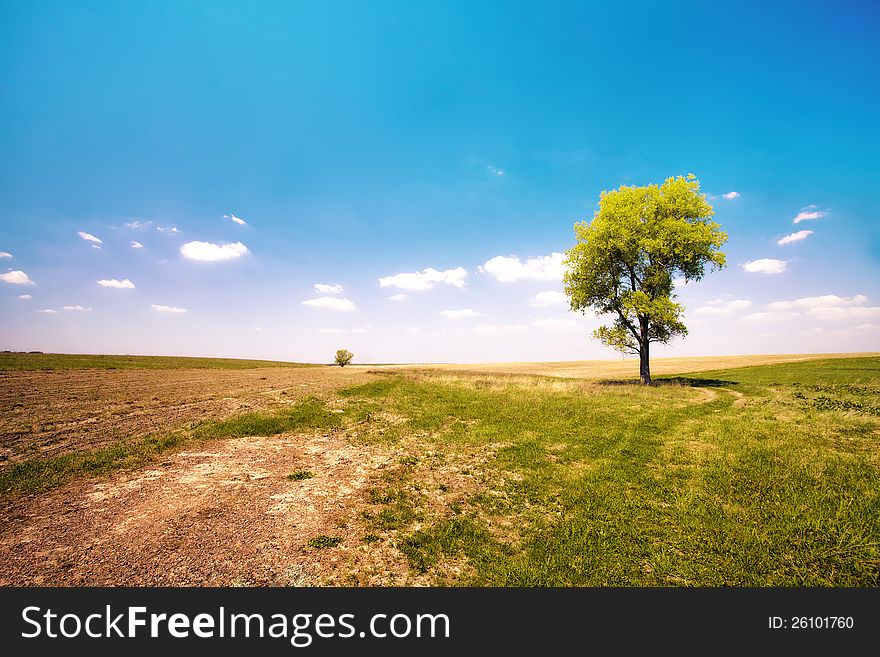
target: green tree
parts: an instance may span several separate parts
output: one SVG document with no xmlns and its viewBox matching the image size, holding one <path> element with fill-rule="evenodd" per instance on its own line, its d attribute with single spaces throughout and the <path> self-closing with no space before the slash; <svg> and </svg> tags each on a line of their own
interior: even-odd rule
<svg viewBox="0 0 880 657">
<path fill-rule="evenodd" d="M 649 348 L 651 343 L 668 343 L 673 336 L 688 334 L 682 320 L 683 306 L 675 301 L 673 279 L 698 280 L 704 276 L 706 266 L 720 268 L 725 265 L 725 254 L 720 250 L 728 237 L 711 218 L 714 214 L 694 175 L 670 177 L 661 185 L 621 187 L 613 191 L 603 191 L 592 221 L 575 223 L 576 245 L 566 252 L 565 291 L 569 298 L 572 310 L 592 310 L 598 315 L 614 315 L 613 323 L 593 331 L 593 337 L 621 352 L 640 355 L 640 383 L 650 384 Z"/>
<path fill-rule="evenodd" d="M 351 362 L 353 358 L 353 353 L 345 349 L 341 349 L 336 351 L 335 358 L 335 363 L 342 367 L 343 367 Z"/>
</svg>

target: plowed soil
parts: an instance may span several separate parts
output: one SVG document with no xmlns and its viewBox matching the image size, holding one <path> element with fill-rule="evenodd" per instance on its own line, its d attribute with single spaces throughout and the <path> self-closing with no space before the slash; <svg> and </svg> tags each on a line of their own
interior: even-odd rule
<svg viewBox="0 0 880 657">
<path fill-rule="evenodd" d="M 201 369 L 183 370 L 112 370 L 0 371 L 0 462 L 54 456 L 75 451 L 95 449 L 152 433 L 164 433 L 203 420 L 227 417 L 238 413 L 267 408 L 279 402 L 327 392 L 357 382 L 366 372 L 366 368 L 273 368 L 242 370 Z"/>
<path fill-rule="evenodd" d="M 341 434 L 330 433 L 218 440 L 165 456 L 150 466 L 106 477 L 74 481 L 41 495 L 0 499 L 0 585 L 246 585 L 307 585 L 336 582 L 363 546 L 357 519 L 368 480 L 395 457 L 394 452 L 349 445 Z M 200 420 L 226 417 L 250 410 L 268 408 L 309 395 L 327 396 L 337 389 L 369 378 L 366 368 L 327 368 L 230 370 L 85 370 L 2 372 L 0 376 L 0 445 L 5 467 L 16 461 L 94 449 L 153 432 L 168 432 Z M 373 549 L 374 559 L 390 559 L 359 578 L 360 584 L 387 583 L 401 567 L 397 556 Z M 308 540 L 324 535 L 342 538 L 340 546 L 330 549 L 309 548 Z M 315 477 L 291 482 L 288 473 L 308 469 Z"/>
</svg>

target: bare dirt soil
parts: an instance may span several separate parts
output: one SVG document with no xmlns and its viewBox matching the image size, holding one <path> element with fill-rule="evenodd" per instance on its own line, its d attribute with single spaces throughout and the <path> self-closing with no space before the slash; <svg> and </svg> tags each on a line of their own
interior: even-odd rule
<svg viewBox="0 0 880 657">
<path fill-rule="evenodd" d="M 288 435 L 223 440 L 171 455 L 151 466 L 101 479 L 73 482 L 39 497 L 23 498 L 4 505 L 0 531 L 0 585 L 101 586 L 225 586 L 345 584 L 344 574 L 376 565 L 357 580 L 362 584 L 388 584 L 406 569 L 396 552 L 372 549 L 370 560 L 354 558 L 365 550 L 358 516 L 371 478 L 394 460 L 395 453 L 348 444 L 340 434 Z M 329 549 L 309 547 L 308 540 L 321 536 L 341 538 L 340 546 Z M 288 481 L 287 474 L 308 469 L 315 477 L 299 481 Z"/>
<path fill-rule="evenodd" d="M 74 481 L 42 495 L 0 500 L 0 585 L 307 585 L 334 580 L 348 554 L 363 546 L 355 518 L 369 476 L 380 471 L 396 455 L 349 445 L 341 434 L 324 434 L 218 440 L 163 457 L 150 466 L 108 477 Z M 197 421 L 274 407 L 309 395 L 326 396 L 338 388 L 367 379 L 367 368 L 328 368 L 229 370 L 84 370 L 0 372 L 0 448 L 6 467 L 19 460 L 93 449 L 146 434 L 169 432 Z M 308 540 L 323 534 L 343 538 L 341 546 L 330 551 L 307 547 Z M 385 584 L 399 565 L 390 562 L 375 571 Z M 308 469 L 315 477 L 291 482 L 288 473 Z"/>
<path fill-rule="evenodd" d="M 312 368 L 267 368 L 244 370 L 203 369 L 149 370 L 115 370 L 81 369 L 46 371 L 0 371 L 0 461 L 13 462 L 24 459 L 56 456 L 79 450 L 91 450 L 152 433 L 166 433 L 202 420 L 215 419 L 272 406 L 282 401 L 323 394 L 340 387 L 353 384 L 366 374 L 365 368 L 316 367 Z"/>
</svg>

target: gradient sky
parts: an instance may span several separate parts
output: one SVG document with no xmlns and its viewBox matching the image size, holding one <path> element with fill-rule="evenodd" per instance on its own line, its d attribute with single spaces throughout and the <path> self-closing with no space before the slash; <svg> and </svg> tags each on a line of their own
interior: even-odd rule
<svg viewBox="0 0 880 657">
<path fill-rule="evenodd" d="M 0 1 L 0 348 L 21 350 L 223 356 L 329 361 L 337 348 L 348 347 L 360 362 L 554 360 L 616 357 L 588 336 L 598 319 L 567 312 L 556 255 L 573 245 L 573 223 L 593 217 L 600 191 L 694 172 L 728 235 L 728 268 L 678 290 L 692 335 L 654 353 L 674 355 L 859 351 L 880 350 L 880 14 L 875 2 L 724 3 L 494 2 L 21 2 Z"/>
</svg>

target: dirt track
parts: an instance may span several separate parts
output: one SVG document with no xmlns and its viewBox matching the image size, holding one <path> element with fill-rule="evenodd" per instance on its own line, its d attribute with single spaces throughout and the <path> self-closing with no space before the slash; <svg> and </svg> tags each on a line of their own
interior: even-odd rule
<svg viewBox="0 0 880 657">
<path fill-rule="evenodd" d="M 348 445 L 340 435 L 290 435 L 217 441 L 198 449 L 176 453 L 150 467 L 119 473 L 107 479 L 74 482 L 37 498 L 23 498 L 5 506 L 0 527 L 0 585 L 125 586 L 223 586 L 345 584 L 347 576 L 356 576 L 360 584 L 387 584 L 406 570 L 395 553 L 371 547 L 368 559 L 353 557 L 366 552 L 357 518 L 371 477 L 395 459 L 395 453 Z M 307 541 L 322 534 L 343 538 L 340 547 L 329 549 L 308 548 Z M 300 469 L 315 473 L 312 479 L 291 482 L 285 476 Z"/>
</svg>

